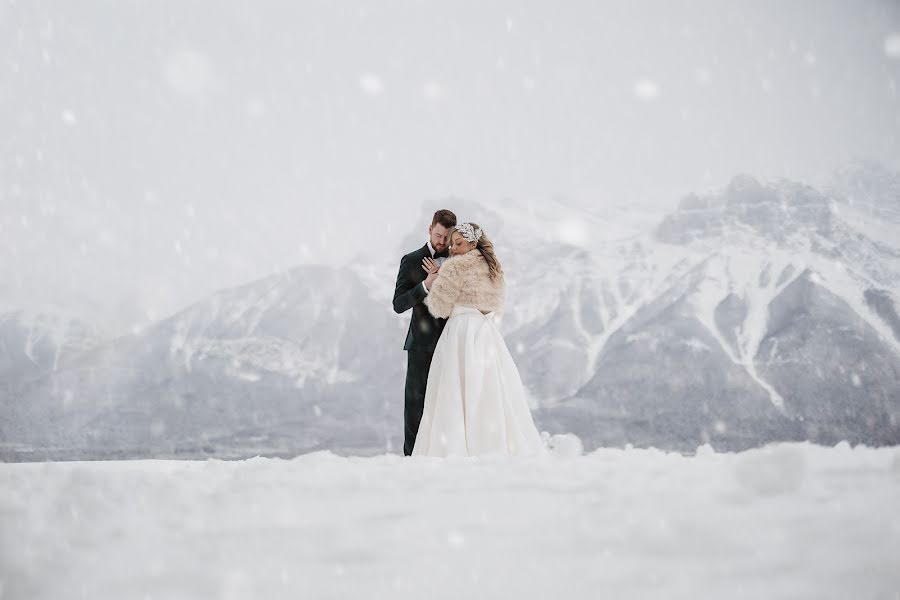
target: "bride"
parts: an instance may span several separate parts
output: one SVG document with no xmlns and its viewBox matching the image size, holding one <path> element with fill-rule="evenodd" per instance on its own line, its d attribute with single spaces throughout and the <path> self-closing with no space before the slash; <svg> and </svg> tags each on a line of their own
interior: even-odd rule
<svg viewBox="0 0 900 600">
<path fill-rule="evenodd" d="M 440 268 L 428 257 L 422 266 L 434 279 L 424 302 L 432 316 L 448 319 L 436 347 L 428 375 L 424 408 L 412 456 L 468 456 L 495 453 L 513 455 L 543 454 L 547 451 L 532 419 L 518 371 L 493 317 L 503 310 L 505 284 L 503 272 L 494 252 L 492 244 L 477 223 L 463 223 L 451 229 L 450 246 L 451 255 Z"/>
</svg>

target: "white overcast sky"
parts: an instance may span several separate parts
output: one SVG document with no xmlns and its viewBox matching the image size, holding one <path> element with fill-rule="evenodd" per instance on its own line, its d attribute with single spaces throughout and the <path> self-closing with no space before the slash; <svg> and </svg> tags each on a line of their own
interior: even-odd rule
<svg viewBox="0 0 900 600">
<path fill-rule="evenodd" d="M 419 227 L 424 202 L 439 208 L 454 195 L 487 204 L 503 199 L 532 203 L 561 198 L 578 206 L 668 210 L 686 193 L 723 185 L 738 172 L 816 182 L 841 162 L 861 155 L 900 169 L 900 1 L 853 1 L 409 2 L 158 0 L 4 1 L 0 10 L 0 306 L 55 304 L 108 315 L 113 328 L 166 315 L 218 288 L 243 283 L 294 263 L 344 263 L 359 255 L 394 251 L 387 234 L 400 240 Z"/>
</svg>

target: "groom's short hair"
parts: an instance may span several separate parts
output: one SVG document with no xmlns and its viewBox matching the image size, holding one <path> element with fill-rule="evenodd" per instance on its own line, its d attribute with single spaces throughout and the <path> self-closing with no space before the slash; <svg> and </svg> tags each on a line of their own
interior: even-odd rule
<svg viewBox="0 0 900 600">
<path fill-rule="evenodd" d="M 444 227 L 448 229 L 454 227 L 457 223 L 457 218 L 455 214 L 449 210 L 445 209 L 441 209 L 434 213 L 432 222 L 432 226 L 439 223 Z"/>
</svg>

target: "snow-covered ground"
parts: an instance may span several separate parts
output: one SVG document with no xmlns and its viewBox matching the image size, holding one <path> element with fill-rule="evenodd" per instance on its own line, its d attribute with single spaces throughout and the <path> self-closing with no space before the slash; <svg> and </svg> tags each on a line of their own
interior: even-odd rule
<svg viewBox="0 0 900 600">
<path fill-rule="evenodd" d="M 833 448 L 804 444 L 781 444 L 735 454 L 701 447 L 695 456 L 636 449 L 602 449 L 583 456 L 571 448 L 542 459 L 466 458 L 340 457 L 326 451 L 289 460 L 258 458 L 235 462 L 161 460 L 0 464 L 0 599 L 39 599 L 392 598 L 618 598 L 899 598 L 900 590 L 900 448 L 852 448 L 844 442 Z"/>
</svg>

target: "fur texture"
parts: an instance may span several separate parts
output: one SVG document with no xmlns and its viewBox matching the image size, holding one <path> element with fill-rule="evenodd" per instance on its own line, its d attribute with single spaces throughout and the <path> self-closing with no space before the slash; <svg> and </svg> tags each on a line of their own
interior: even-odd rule
<svg viewBox="0 0 900 600">
<path fill-rule="evenodd" d="M 493 311 L 502 312 L 504 303 L 505 287 L 503 279 L 496 281 L 491 280 L 486 260 L 476 248 L 463 255 L 451 257 L 444 262 L 424 301 L 430 313 L 437 318 L 448 318 L 455 305 L 472 307 L 485 312 Z"/>
</svg>

